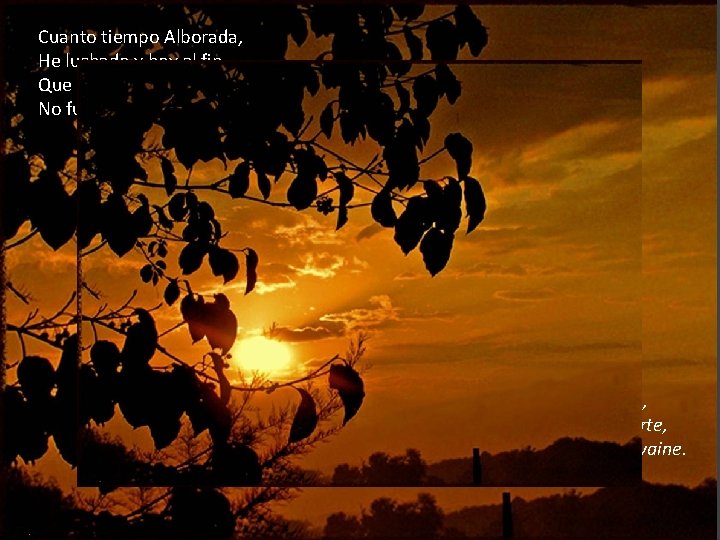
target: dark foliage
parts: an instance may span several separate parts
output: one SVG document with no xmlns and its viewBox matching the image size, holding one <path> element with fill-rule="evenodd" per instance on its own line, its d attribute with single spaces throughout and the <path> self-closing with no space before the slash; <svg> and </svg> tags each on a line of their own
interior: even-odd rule
<svg viewBox="0 0 720 540">
<path fill-rule="evenodd" d="M 218 539 L 231 537 L 235 527 L 235 518 L 229 501 L 220 491 L 210 488 L 180 487 L 172 491 L 168 502 L 159 513 L 151 513 L 120 515 L 105 510 L 94 512 L 80 508 L 70 496 L 64 495 L 58 487 L 31 477 L 17 468 L 8 468 L 5 479 L 6 501 L 4 521 L 4 538 L 10 539 L 37 538 L 47 539 L 80 538 L 103 540 L 147 540 L 152 539 L 197 538 Z"/>
<path fill-rule="evenodd" d="M 708 540 L 715 538 L 716 508 L 716 480 L 708 479 L 695 488 L 680 486 L 643 483 L 635 486 L 602 488 L 590 495 L 581 495 L 574 491 L 527 501 L 517 497 L 512 500 L 513 538 L 543 539 L 634 538 L 659 540 L 669 538 L 687 540 Z M 386 498 L 376 499 L 359 517 L 336 512 L 327 518 L 323 537 L 327 539 L 352 538 L 384 539 L 405 538 L 494 539 L 502 537 L 502 504 L 469 506 L 460 510 L 444 513 L 437 506 L 432 496 L 420 494 L 416 502 L 402 503 Z"/>
<path fill-rule="evenodd" d="M 440 537 L 443 521 L 443 512 L 437 505 L 433 496 L 428 494 L 419 494 L 415 502 L 400 503 L 388 498 L 382 498 L 376 499 L 371 503 L 369 511 L 364 511 L 360 517 L 348 516 L 342 512 L 333 514 L 327 518 L 324 530 L 324 538 L 331 539 L 351 538 L 402 539 L 432 539 Z"/>
<path fill-rule="evenodd" d="M 101 239 L 120 257 L 148 238 L 179 238 L 186 244 L 178 258 L 183 274 L 191 274 L 205 264 L 226 283 L 238 275 L 239 263 L 233 252 L 220 246 L 224 233 L 211 205 L 195 196 L 191 175 L 193 166 L 210 160 L 237 161 L 230 173 L 205 186 L 234 198 L 245 198 L 254 178 L 265 200 L 277 192 L 287 205 L 302 211 L 315 205 L 323 214 L 338 210 L 337 229 L 346 223 L 355 198 L 354 185 L 365 177 L 382 186 L 371 215 L 383 226 L 395 226 L 393 203 L 399 208 L 409 203 L 403 192 L 418 184 L 422 162 L 419 156 L 429 138 L 432 115 L 441 98 L 455 104 L 462 90 L 449 65 L 441 63 L 425 72 L 414 75 L 401 50 L 406 46 L 412 59 L 425 57 L 425 47 L 433 60 L 455 60 L 462 49 L 477 57 L 488 39 L 485 29 L 470 7 L 458 7 L 454 13 L 424 23 L 409 24 L 421 14 L 381 5 L 344 7 L 338 6 L 227 7 L 214 5 L 186 12 L 181 6 L 134 6 L 121 10 L 93 7 L 11 11 L 7 38 L 15 51 L 6 64 L 8 114 L 22 119 L 7 130 L 14 149 L 4 159 L 10 193 L 3 206 L 3 234 L 11 240 L 27 219 L 51 248 L 58 249 L 75 235 L 82 249 Z M 45 68 L 37 68 L 41 45 L 35 39 L 40 28 L 59 33 L 116 28 L 124 32 L 177 27 L 189 32 L 205 32 L 210 20 L 243 37 L 243 47 L 217 45 L 213 49 L 224 61 L 183 65 L 180 71 L 168 62 L 122 63 L 97 62 L 82 68 L 80 153 L 75 152 L 76 135 L 72 117 L 37 117 L 37 100 L 49 98 L 33 90 Z M 430 213 L 405 212 L 396 229 L 395 240 L 406 254 L 417 246 L 427 231 L 427 239 L 421 247 L 428 272 L 434 275 L 446 266 L 457 224 L 439 221 L 440 205 L 461 216 L 461 196 L 435 201 L 422 196 Z M 368 138 L 376 143 L 382 159 L 366 170 L 320 144 L 319 135 L 329 138 L 337 125 L 347 146 Z M 286 57 L 289 39 L 301 47 L 310 35 L 331 37 L 330 50 L 313 62 L 272 63 Z M 472 144 L 455 132 L 445 138 L 445 148 L 456 161 L 459 182 L 477 184 L 468 177 L 472 161 Z M 152 47 L 127 44 L 119 47 L 98 42 L 91 46 L 94 56 L 145 56 Z M 304 99 L 324 91 L 328 102 L 319 116 L 319 129 L 316 136 L 306 135 L 312 123 Z M 470 232 L 482 218 L 476 188 L 465 189 Z M 141 271 L 142 280 L 156 284 L 165 274 L 163 255 Z M 153 55 L 185 57 L 195 50 L 179 43 L 166 43 Z M 136 188 L 160 188 L 168 199 L 152 204 Z M 156 160 L 162 173 L 162 183 L 149 182 L 146 164 Z M 28 161 L 40 156 L 46 169 L 32 181 Z M 144 142 L 149 131 L 162 132 L 160 144 L 149 149 Z M 78 187 L 69 168 L 77 156 L 83 180 Z M 52 76 L 76 79 L 70 68 L 53 68 Z M 90 52 L 88 45 L 73 44 L 69 52 L 76 57 Z M 338 186 L 326 194 L 319 188 L 330 177 Z M 248 291 L 255 267 L 247 261 Z M 187 181 L 180 181 L 178 165 L 188 171 Z M 75 218 L 78 204 L 82 210 L 79 224 Z M 392 30 L 401 25 L 402 40 Z"/>
</svg>

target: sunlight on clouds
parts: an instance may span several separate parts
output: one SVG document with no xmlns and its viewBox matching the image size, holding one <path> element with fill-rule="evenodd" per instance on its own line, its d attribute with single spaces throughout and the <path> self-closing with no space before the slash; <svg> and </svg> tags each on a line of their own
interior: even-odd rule
<svg viewBox="0 0 720 540">
<path fill-rule="evenodd" d="M 665 152 L 691 142 L 698 141 L 715 131 L 717 127 L 716 115 L 704 115 L 695 117 L 682 118 L 672 121 L 661 123 L 654 123 L 650 121 L 643 122 L 643 158 L 648 159 L 662 159 Z"/>
<path fill-rule="evenodd" d="M 646 109 L 654 107 L 668 98 L 679 94 L 686 91 L 690 85 L 690 81 L 686 78 L 672 77 L 659 78 L 643 80 L 642 88 L 643 96 L 643 107 Z"/>
<path fill-rule="evenodd" d="M 276 227 L 273 234 L 290 245 L 341 245 L 343 242 L 335 231 L 331 228 L 321 224 L 311 217 L 307 216 L 302 216 L 302 222 L 291 226 L 281 225 Z"/>
<path fill-rule="evenodd" d="M 304 266 L 298 267 L 290 265 L 290 268 L 294 270 L 298 276 L 308 276 L 317 277 L 322 279 L 326 279 L 334 277 L 339 269 L 345 266 L 346 262 L 344 257 L 337 255 L 333 255 L 325 252 L 320 254 L 306 253 L 301 259 Z"/>
<path fill-rule="evenodd" d="M 263 295 L 278 291 L 284 289 L 291 289 L 296 287 L 296 282 L 292 280 L 288 280 L 288 281 L 272 283 L 266 283 L 262 281 L 258 281 L 255 287 L 254 292 L 259 295 Z"/>
<path fill-rule="evenodd" d="M 399 308 L 394 307 L 390 298 L 387 294 L 373 296 L 369 299 L 369 303 L 375 307 L 369 308 L 355 308 L 348 311 L 323 315 L 319 320 L 325 322 L 340 322 L 345 324 L 348 329 L 353 329 L 375 327 L 386 322 L 399 320 Z"/>
<path fill-rule="evenodd" d="M 528 147 L 521 153 L 521 160 L 528 164 L 540 161 L 555 161 L 585 153 L 588 147 L 596 143 L 601 139 L 620 130 L 624 125 L 620 122 L 615 122 L 607 120 L 601 120 L 594 122 L 581 124 L 546 138 L 541 142 Z"/>
</svg>

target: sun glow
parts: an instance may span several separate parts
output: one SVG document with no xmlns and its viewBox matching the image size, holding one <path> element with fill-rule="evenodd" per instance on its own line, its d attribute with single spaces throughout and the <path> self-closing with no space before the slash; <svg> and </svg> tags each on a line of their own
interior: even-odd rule
<svg viewBox="0 0 720 540">
<path fill-rule="evenodd" d="M 260 372 L 266 375 L 280 375 L 289 371 L 292 361 L 292 353 L 290 347 L 283 342 L 267 338 L 261 335 L 244 338 L 234 347 L 233 356 L 235 363 L 240 370 L 252 372 Z"/>
</svg>

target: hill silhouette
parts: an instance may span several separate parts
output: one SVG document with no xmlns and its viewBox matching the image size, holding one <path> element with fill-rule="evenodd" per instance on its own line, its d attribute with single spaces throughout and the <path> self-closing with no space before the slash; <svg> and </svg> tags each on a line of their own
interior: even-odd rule
<svg viewBox="0 0 720 540">
<path fill-rule="evenodd" d="M 492 454 L 484 452 L 480 455 L 481 467 L 481 486 L 617 486 L 638 484 L 642 478 L 641 441 L 636 437 L 624 444 L 566 437 L 557 440 L 547 447 L 539 450 L 529 447 Z M 473 485 L 473 461 L 472 457 L 447 459 L 429 464 L 423 460 L 418 450 L 408 449 L 404 455 L 391 456 L 383 452 L 375 452 L 358 467 L 344 463 L 335 467 L 330 486 L 462 486 Z"/>
<path fill-rule="evenodd" d="M 574 491 L 528 501 L 518 497 L 512 500 L 514 537 L 539 539 L 602 538 L 681 539 L 716 539 L 716 479 L 708 479 L 693 489 L 685 486 L 642 483 L 636 486 L 618 486 L 602 488 L 590 495 L 581 495 Z M 444 529 L 455 530 L 457 538 L 499 538 L 501 534 L 501 504 L 469 507 L 444 515 Z"/>
</svg>

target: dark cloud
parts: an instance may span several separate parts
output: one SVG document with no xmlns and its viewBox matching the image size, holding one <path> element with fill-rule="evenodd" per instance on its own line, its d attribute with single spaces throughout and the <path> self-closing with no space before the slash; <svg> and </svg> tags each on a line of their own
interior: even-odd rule
<svg viewBox="0 0 720 540">
<path fill-rule="evenodd" d="M 383 227 L 376 223 L 373 223 L 360 230 L 360 231 L 356 236 L 356 241 L 360 242 L 360 241 L 368 239 L 382 232 L 383 231 Z"/>
</svg>

